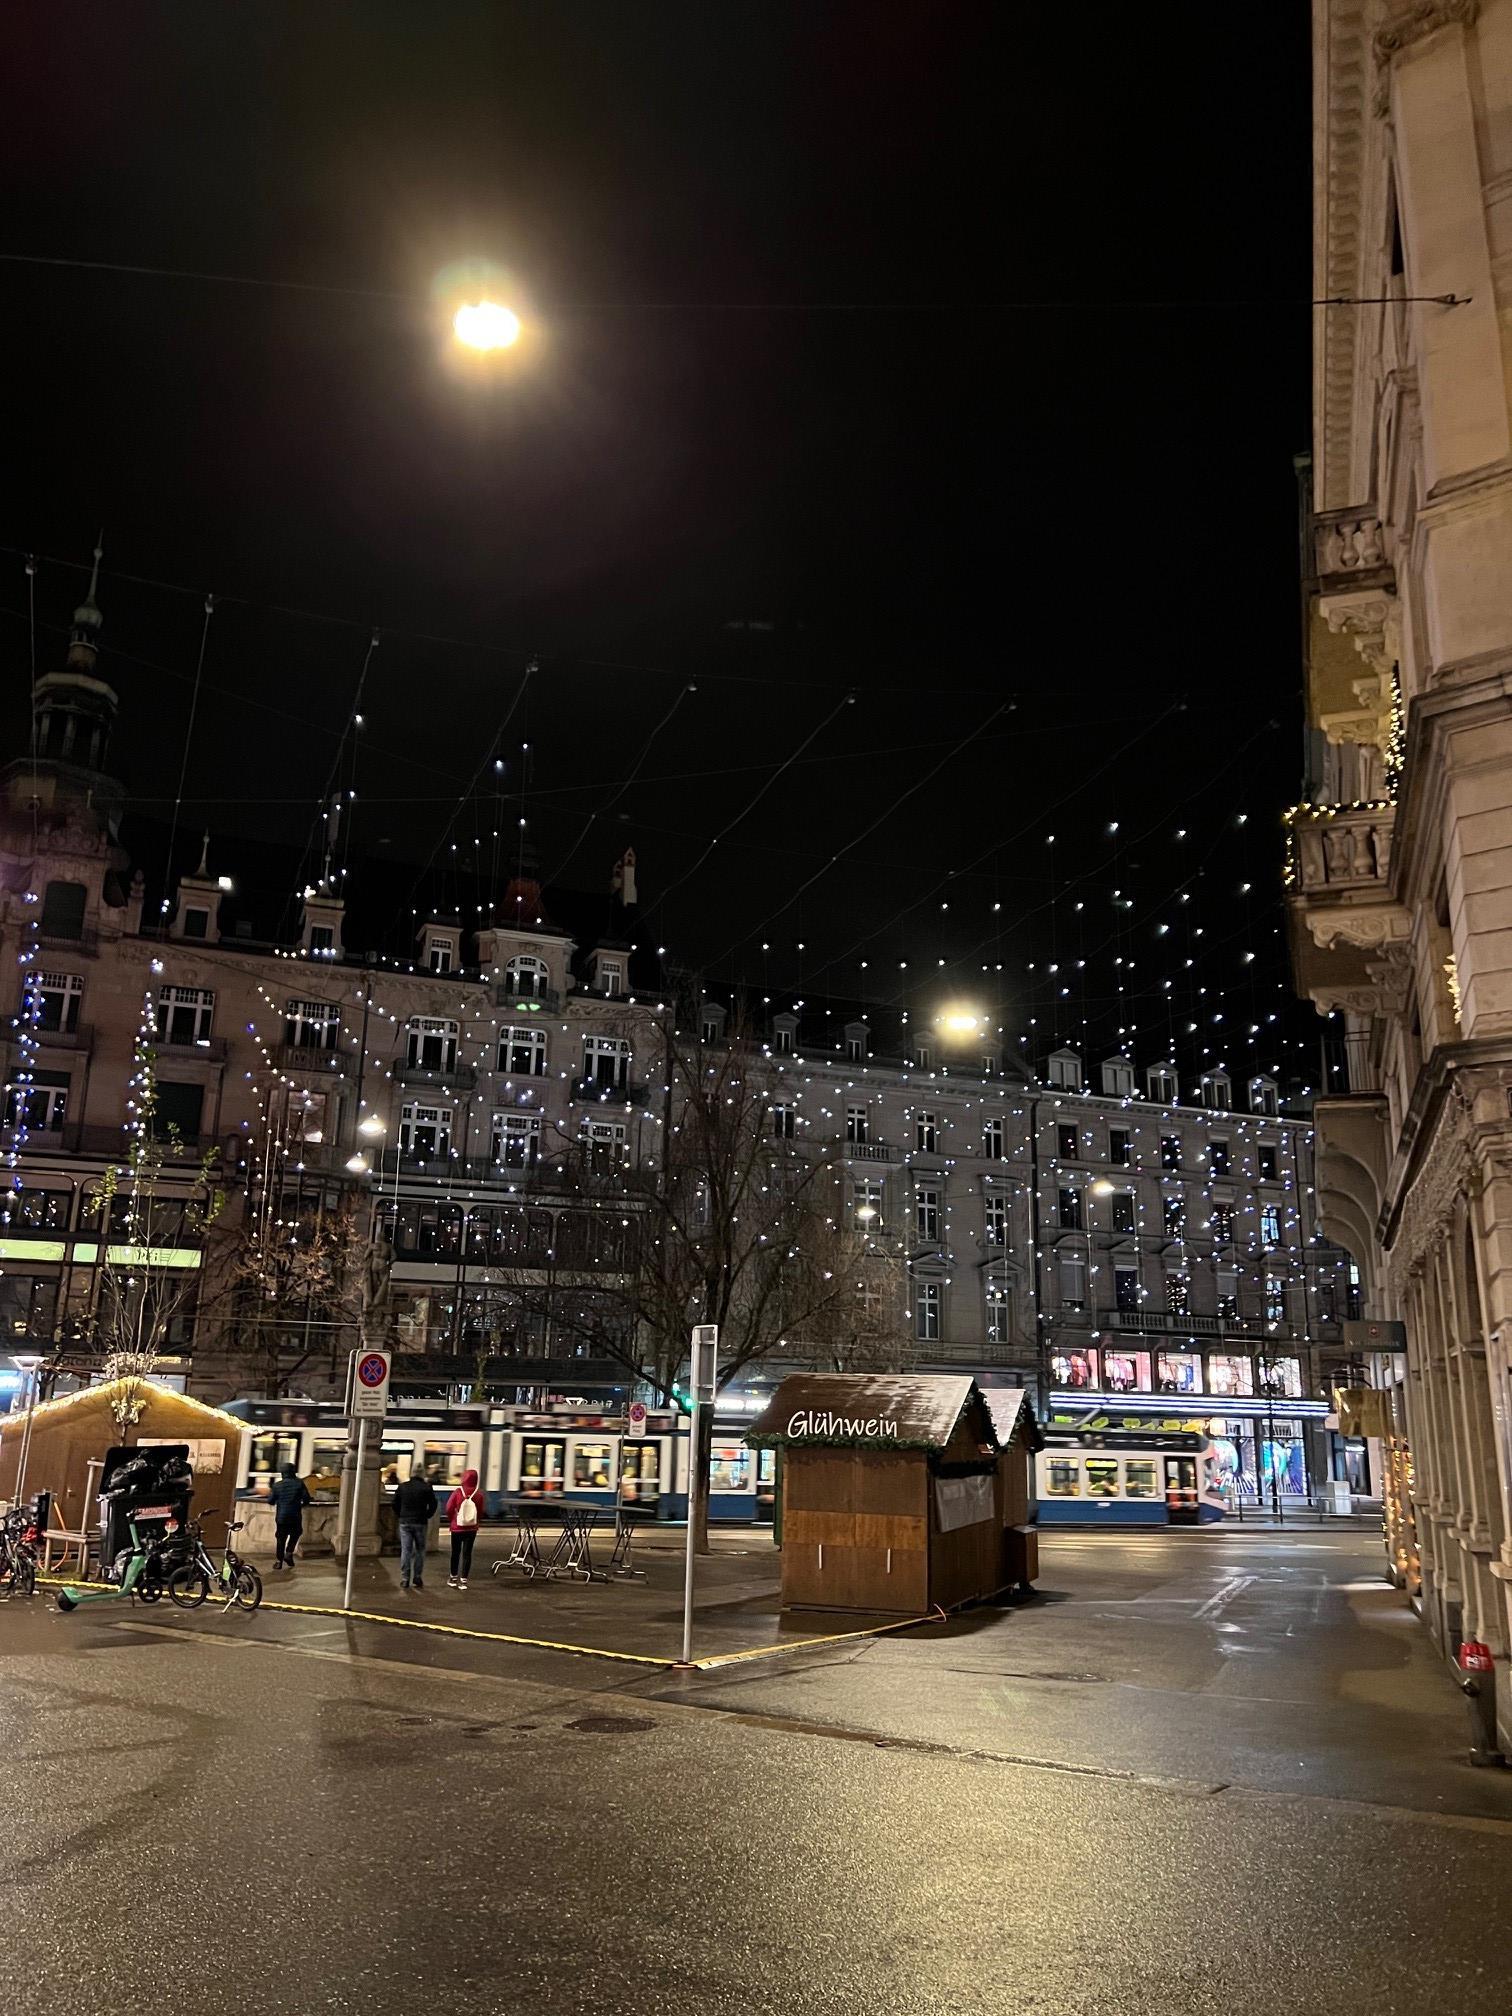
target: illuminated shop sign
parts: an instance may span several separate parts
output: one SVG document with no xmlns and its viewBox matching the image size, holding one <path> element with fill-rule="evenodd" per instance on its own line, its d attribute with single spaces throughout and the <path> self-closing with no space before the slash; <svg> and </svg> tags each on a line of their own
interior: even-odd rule
<svg viewBox="0 0 1512 2016">
<path fill-rule="evenodd" d="M 880 1440 L 898 1438 L 898 1422 L 881 1417 L 858 1418 L 801 1410 L 790 1416 L 786 1428 L 787 1436 L 792 1439 L 815 1438 L 828 1440 L 859 1439 Z"/>
</svg>

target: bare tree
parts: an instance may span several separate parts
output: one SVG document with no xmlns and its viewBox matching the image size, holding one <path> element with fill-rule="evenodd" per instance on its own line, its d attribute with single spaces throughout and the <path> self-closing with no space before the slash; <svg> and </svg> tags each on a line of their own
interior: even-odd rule
<svg viewBox="0 0 1512 2016">
<path fill-rule="evenodd" d="M 355 1193 L 303 1195 L 291 1184 L 270 1210 L 254 1210 L 221 1255 L 217 1297 L 233 1350 L 274 1398 L 299 1374 L 324 1357 L 333 1380 L 344 1349 L 385 1339 L 389 1297 L 389 1266 L 386 1248 L 374 1238 L 368 1199 Z"/>
<path fill-rule="evenodd" d="M 90 1205 L 100 1222 L 101 1257 L 94 1331 L 108 1381 L 121 1382 L 112 1402 L 112 1413 L 122 1431 L 132 1428 L 146 1403 L 142 1389 L 158 1363 L 176 1318 L 192 1303 L 199 1286 L 199 1270 L 178 1264 L 177 1255 L 193 1244 L 201 1250 L 224 1207 L 226 1193 L 214 1180 L 218 1150 L 212 1149 L 196 1162 L 174 1126 L 160 1126 L 156 1066 L 150 1023 L 145 1020 L 136 1037 L 128 1103 L 126 1164 L 108 1168 Z"/>
</svg>

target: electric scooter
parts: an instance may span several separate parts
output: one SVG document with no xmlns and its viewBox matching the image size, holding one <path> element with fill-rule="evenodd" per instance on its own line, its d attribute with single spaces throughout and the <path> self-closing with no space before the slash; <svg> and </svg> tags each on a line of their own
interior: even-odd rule
<svg viewBox="0 0 1512 2016">
<path fill-rule="evenodd" d="M 161 1593 L 160 1586 L 149 1597 L 140 1586 L 144 1572 L 158 1541 L 145 1538 L 138 1529 L 137 1519 L 165 1519 L 169 1521 L 167 1532 L 175 1531 L 177 1522 L 172 1519 L 172 1508 L 168 1506 L 146 1506 L 138 1508 L 127 1523 L 133 1545 L 122 1566 L 118 1581 L 109 1585 L 80 1588 L 70 1584 L 59 1590 L 56 1601 L 59 1610 L 68 1613 L 83 1604 L 129 1599 L 136 1595 L 142 1600 L 156 1600 Z"/>
</svg>

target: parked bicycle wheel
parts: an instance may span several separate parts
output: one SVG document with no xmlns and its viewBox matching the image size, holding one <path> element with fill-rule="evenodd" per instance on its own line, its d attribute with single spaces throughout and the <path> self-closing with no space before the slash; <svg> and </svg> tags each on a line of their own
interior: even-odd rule
<svg viewBox="0 0 1512 2016">
<path fill-rule="evenodd" d="M 36 1563 L 28 1550 L 20 1550 L 9 1558 L 4 1576 L 0 1578 L 0 1587 L 8 1597 L 29 1597 L 35 1593 L 36 1581 Z"/>
<path fill-rule="evenodd" d="M 239 1607 L 253 1613 L 259 1607 L 263 1597 L 263 1582 L 259 1571 L 248 1563 L 239 1563 L 233 1572 L 232 1585 L 232 1599 Z"/>
<path fill-rule="evenodd" d="M 175 1605 L 186 1608 L 197 1608 L 204 1604 L 210 1592 L 210 1578 L 198 1562 L 182 1564 L 172 1572 L 167 1582 L 168 1594 Z"/>
</svg>

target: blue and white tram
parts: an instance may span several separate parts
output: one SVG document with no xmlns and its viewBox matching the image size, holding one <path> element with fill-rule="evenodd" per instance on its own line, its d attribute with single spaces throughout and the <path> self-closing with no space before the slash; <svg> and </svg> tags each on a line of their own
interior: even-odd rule
<svg viewBox="0 0 1512 2016">
<path fill-rule="evenodd" d="M 1044 1428 L 1044 1446 L 1035 1457 L 1039 1524 L 1044 1525 L 1175 1525 L 1213 1522 L 1228 1515 L 1229 1504 L 1216 1445 L 1203 1433 L 1051 1425 Z"/>
<path fill-rule="evenodd" d="M 440 1492 L 453 1488 L 468 1468 L 478 1469 L 490 1511 L 512 1496 L 565 1497 L 612 1506 L 618 1501 L 665 1520 L 687 1517 L 689 1445 L 687 1416 L 673 1411 L 649 1413 L 644 1437 L 629 1436 L 622 1415 L 582 1404 L 535 1410 L 520 1407 L 450 1406 L 396 1398 L 382 1427 L 380 1479 L 388 1492 L 422 1466 Z M 236 1485 L 240 1495 L 263 1495 L 285 1463 L 293 1463 L 317 1501 L 337 1498 L 347 1438 L 347 1418 L 339 1403 L 248 1399 L 232 1402 L 227 1410 L 247 1422 Z M 710 1469 L 710 1518 L 749 1524 L 773 1519 L 776 1452 L 747 1448 L 741 1427 L 715 1418 Z"/>
</svg>

